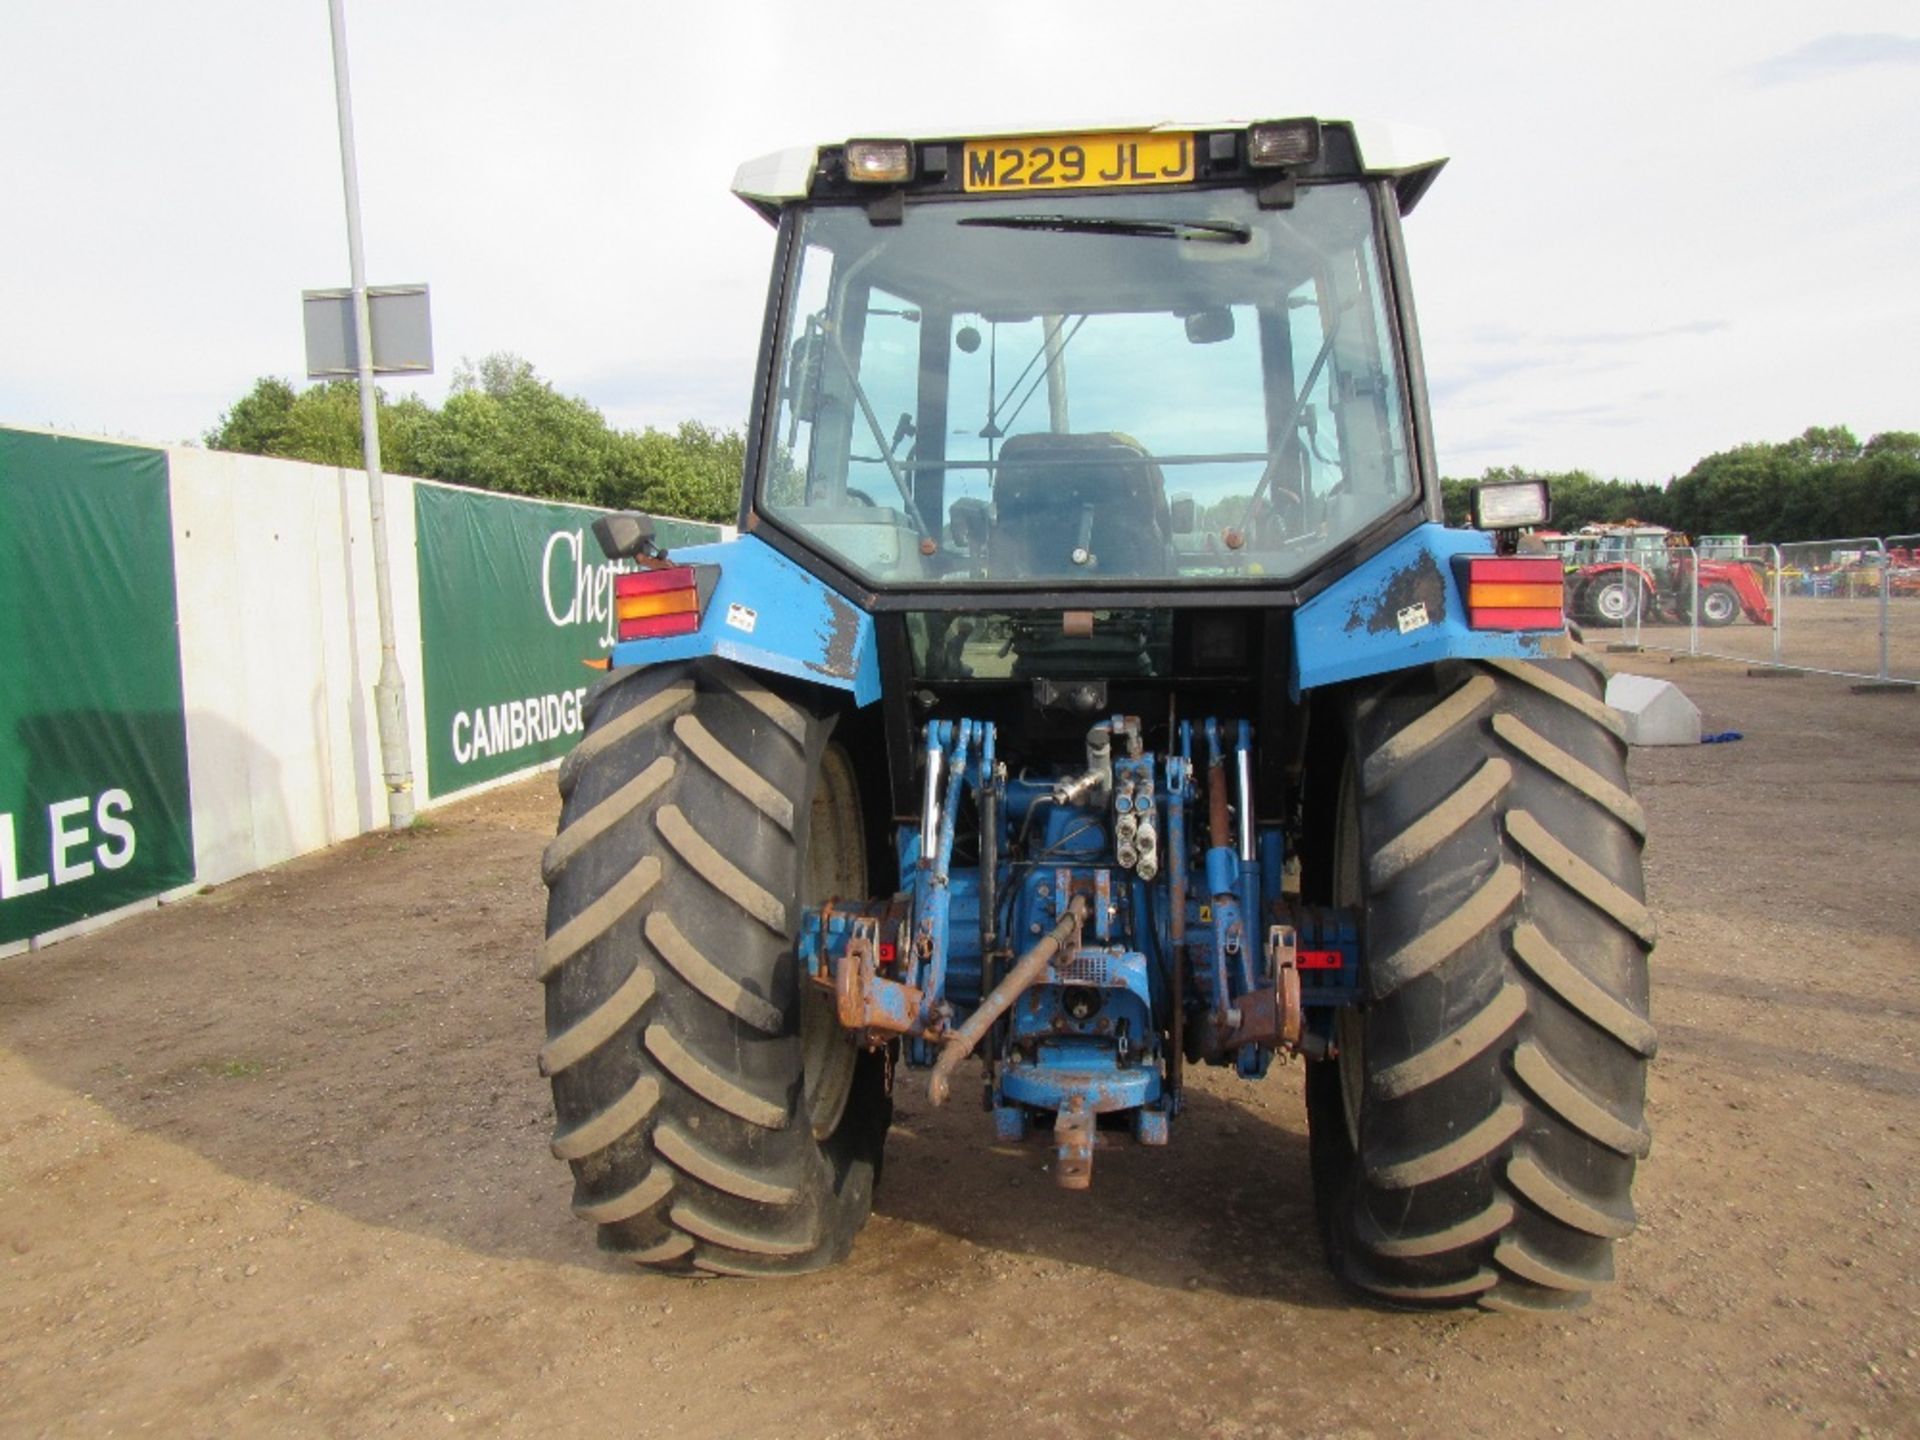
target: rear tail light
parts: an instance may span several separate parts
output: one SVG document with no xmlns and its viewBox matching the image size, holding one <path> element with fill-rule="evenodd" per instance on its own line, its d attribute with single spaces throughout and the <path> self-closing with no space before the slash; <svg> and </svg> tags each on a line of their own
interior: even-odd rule
<svg viewBox="0 0 1920 1440">
<path fill-rule="evenodd" d="M 1477 556 L 1466 559 L 1465 591 L 1470 628 L 1480 630 L 1510 630 L 1561 629 L 1564 625 L 1562 564 L 1556 556 Z"/>
<path fill-rule="evenodd" d="M 616 575 L 614 587 L 618 639 L 622 641 L 668 637 L 693 633 L 699 629 L 704 608 L 717 576 L 717 566 L 675 565 Z"/>
</svg>

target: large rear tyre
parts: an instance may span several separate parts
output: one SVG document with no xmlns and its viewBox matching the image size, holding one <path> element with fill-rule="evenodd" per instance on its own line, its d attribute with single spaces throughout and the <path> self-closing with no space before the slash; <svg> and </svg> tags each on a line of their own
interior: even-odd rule
<svg viewBox="0 0 1920 1440">
<path fill-rule="evenodd" d="M 798 973 L 793 943 L 802 904 L 866 894 L 867 870 L 858 777 L 845 752 L 829 741 L 832 719 L 801 686 L 777 690 L 733 664 L 708 659 L 616 673 L 589 698 L 586 733 L 558 775 L 565 802 L 559 832 L 542 859 L 550 896 L 541 976 L 546 988 L 547 1039 L 538 1061 L 552 1082 L 557 1125 L 551 1148 L 573 1168 L 575 1212 L 598 1225 L 600 1246 L 646 1266 L 682 1273 L 783 1274 L 818 1268 L 843 1258 L 868 1215 L 890 1114 L 887 1056 L 859 1052 L 832 1020 L 830 998 Z"/>
<path fill-rule="evenodd" d="M 1644 1116 L 1645 1071 L 1656 1041 L 1648 1016 L 1648 956 L 1655 934 L 1642 889 L 1643 812 L 1627 791 L 1618 719 L 1602 704 L 1599 668 L 1584 658 L 1561 662 L 1450 663 L 1356 686 L 1329 864 L 1315 888 L 1363 914 L 1365 1001 L 1342 1016 L 1337 1058 L 1308 1065 L 1307 1094 L 1316 1198 L 1330 1262 L 1345 1279 L 1392 1303 L 1552 1310 L 1576 1306 L 1613 1275 L 1612 1245 L 1636 1224 L 1630 1194 L 1636 1163 L 1651 1144 Z"/>
<path fill-rule="evenodd" d="M 1586 591 L 1586 606 L 1593 623 L 1603 626 L 1621 628 L 1634 625 L 1650 607 L 1645 588 L 1639 580 L 1629 575 L 1617 573 L 1591 581 Z"/>
<path fill-rule="evenodd" d="M 1700 616 L 1702 625 L 1720 627 L 1732 624 L 1741 614 L 1739 598 L 1731 586 L 1716 583 L 1703 589 L 1700 594 Z"/>
</svg>

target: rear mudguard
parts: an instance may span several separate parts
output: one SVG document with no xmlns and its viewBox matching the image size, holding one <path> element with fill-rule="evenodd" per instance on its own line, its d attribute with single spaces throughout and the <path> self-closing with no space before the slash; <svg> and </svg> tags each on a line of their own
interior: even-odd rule
<svg viewBox="0 0 1920 1440">
<path fill-rule="evenodd" d="M 618 642 L 609 655 L 615 667 L 647 665 L 714 654 L 755 669 L 815 682 L 851 692 L 856 705 L 865 706 L 880 697 L 880 679 L 872 618 L 816 578 L 754 536 L 704 545 L 673 548 L 672 559 L 683 564 L 716 564 L 720 574 L 698 630 L 685 636 Z"/>
<path fill-rule="evenodd" d="M 1291 690 L 1295 699 L 1309 689 L 1452 659 L 1537 659 L 1569 654 L 1566 630 L 1475 630 L 1470 627 L 1454 557 L 1493 554 L 1491 534 L 1426 523 L 1397 540 L 1303 604 L 1295 614 Z"/>
<path fill-rule="evenodd" d="M 1308 689 L 1445 660 L 1463 658 L 1543 658 L 1566 654 L 1565 630 L 1519 632 L 1470 629 L 1452 558 L 1493 552 L 1492 538 L 1486 534 L 1424 523 L 1303 604 L 1296 613 L 1291 686 L 1295 698 Z M 861 707 L 880 697 L 880 678 L 872 617 L 752 535 L 729 541 L 674 549 L 676 562 L 718 565 L 719 577 L 699 629 L 691 635 L 616 643 L 609 658 L 618 668 L 715 654 L 750 667 L 847 690 Z"/>
</svg>

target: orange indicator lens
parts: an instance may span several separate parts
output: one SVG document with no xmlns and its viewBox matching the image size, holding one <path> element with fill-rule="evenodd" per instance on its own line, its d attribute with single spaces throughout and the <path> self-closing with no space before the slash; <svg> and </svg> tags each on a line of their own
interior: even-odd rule
<svg viewBox="0 0 1920 1440">
<path fill-rule="evenodd" d="M 616 600 L 616 617 L 623 621 L 667 614 L 690 613 L 698 609 L 696 592 L 690 588 L 620 598 Z"/>
<path fill-rule="evenodd" d="M 1546 584 L 1504 582 L 1472 583 L 1468 603 L 1471 608 L 1558 608 L 1562 600 L 1562 586 L 1558 581 Z"/>
</svg>

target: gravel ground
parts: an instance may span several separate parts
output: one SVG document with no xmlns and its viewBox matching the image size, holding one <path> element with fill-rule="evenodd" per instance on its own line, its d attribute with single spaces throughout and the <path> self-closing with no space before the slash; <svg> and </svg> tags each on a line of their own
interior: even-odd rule
<svg viewBox="0 0 1920 1440">
<path fill-rule="evenodd" d="M 558 815 L 548 776 L 444 809 L 416 834 L 370 837 L 0 967 L 0 1433 L 30 1434 L 439 1434 L 1171 1436 L 1920 1433 L 1920 1286 L 1914 1222 L 1920 1139 L 1920 698 L 1851 694 L 1840 680 L 1747 677 L 1737 666 L 1642 655 L 1622 663 L 1679 681 L 1735 745 L 1635 753 L 1634 780 L 1653 820 L 1648 886 L 1664 932 L 1655 965 L 1654 1151 L 1636 1193 L 1643 1226 L 1619 1251 L 1620 1283 L 1567 1319 L 1402 1314 L 1368 1307 L 1328 1279 L 1314 1244 L 1297 1068 L 1252 1087 L 1208 1071 L 1168 1150 L 1103 1150 L 1092 1192 L 1068 1195 L 1047 1183 L 1040 1152 L 993 1148 L 984 1116 L 960 1106 L 933 1113 L 909 1077 L 876 1215 L 847 1266 L 791 1282 L 674 1281 L 622 1270 L 567 1211 L 568 1176 L 545 1152 L 552 1111 L 532 1062 L 540 1037 L 538 854 Z"/>
</svg>

